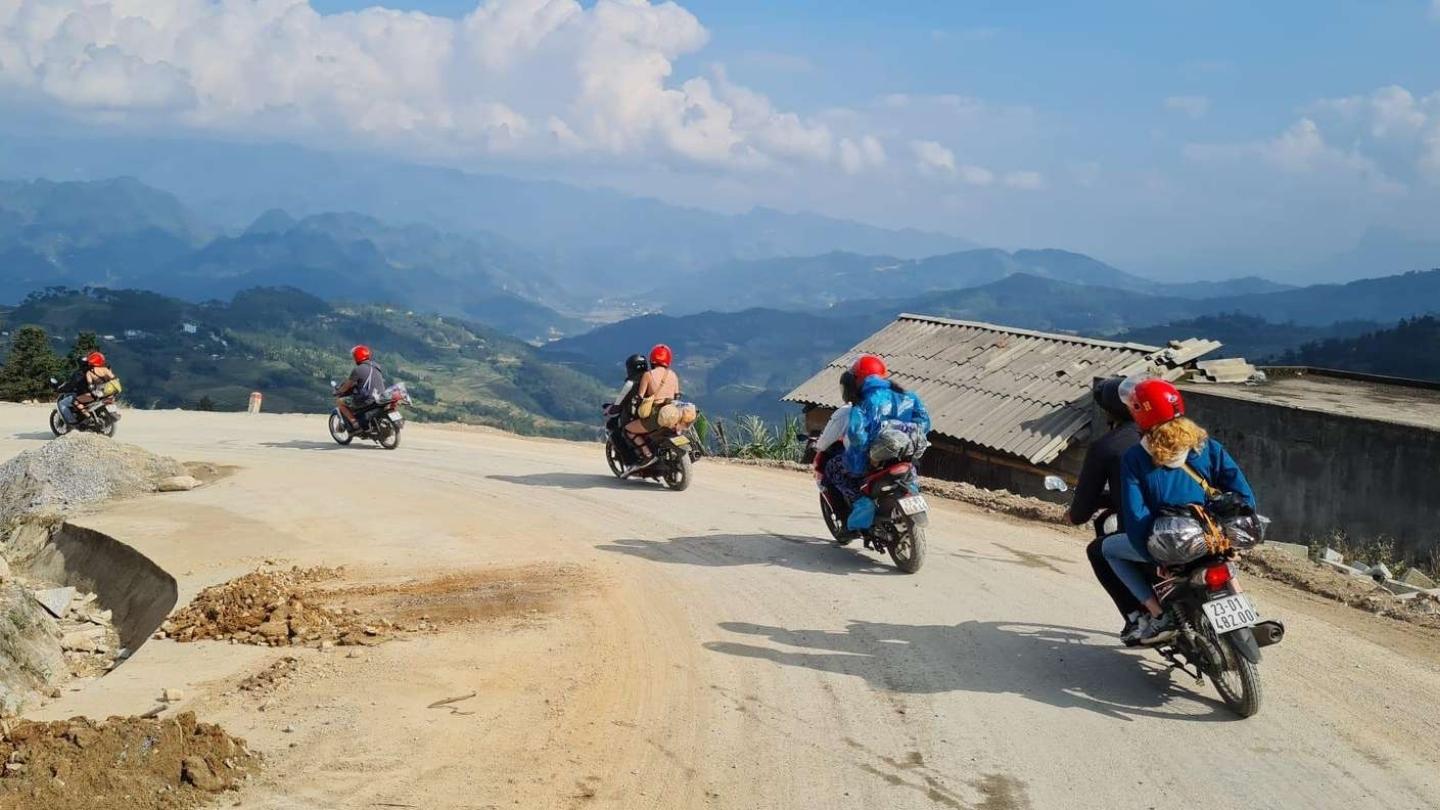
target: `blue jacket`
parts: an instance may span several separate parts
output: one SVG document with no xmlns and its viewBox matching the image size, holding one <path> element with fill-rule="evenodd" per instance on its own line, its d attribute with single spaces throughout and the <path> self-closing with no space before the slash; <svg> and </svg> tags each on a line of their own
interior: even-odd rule
<svg viewBox="0 0 1440 810">
<path fill-rule="evenodd" d="M 898 393 L 887 379 L 871 376 L 862 383 L 860 400 L 852 407 L 847 433 L 847 448 L 845 452 L 845 465 L 852 475 L 861 476 L 870 469 L 868 453 L 870 444 L 885 422 L 892 420 L 915 425 L 924 433 L 928 433 L 931 425 L 930 417 L 919 397 L 910 392 Z"/>
<path fill-rule="evenodd" d="M 1161 507 L 1206 503 L 1204 488 L 1182 469 L 1174 469 L 1157 465 L 1143 446 L 1137 444 L 1126 452 L 1122 460 L 1122 486 L 1121 497 L 1122 523 L 1133 547 L 1144 553 L 1157 510 Z M 1188 454 L 1188 464 L 1217 490 L 1240 493 L 1253 509 L 1256 503 L 1253 491 L 1238 465 L 1218 441 L 1210 438 L 1201 449 Z"/>
</svg>

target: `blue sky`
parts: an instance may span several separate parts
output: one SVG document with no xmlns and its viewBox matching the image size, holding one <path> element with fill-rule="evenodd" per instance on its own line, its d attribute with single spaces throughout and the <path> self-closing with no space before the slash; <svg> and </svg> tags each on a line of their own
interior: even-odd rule
<svg viewBox="0 0 1440 810">
<path fill-rule="evenodd" d="M 1440 243 L 1440 0 L 1373 2 L 1115 2 L 1081 3 L 684 0 L 679 6 L 645 7 L 632 0 L 492 0 L 477 14 L 475 0 L 393 0 L 385 6 L 418 13 L 401 19 L 354 0 L 312 0 L 302 13 L 230 9 L 224 27 L 204 12 L 207 0 L 147 0 L 153 24 L 173 29 L 173 42 L 128 41 L 120 28 L 92 36 L 125 52 L 110 64 L 72 41 L 95 74 L 56 88 L 7 62 L 5 20 L 0 13 L 0 94 L 8 77 L 26 104 L 135 125 L 180 126 L 206 134 L 330 143 L 435 163 L 613 186 L 688 204 L 734 211 L 760 204 L 954 232 L 990 245 L 1070 247 L 1155 275 L 1288 271 L 1342 251 L 1376 229 Z M 204 65 L 197 39 L 248 55 L 237 64 Z M 254 37 L 237 50 L 234 36 Z"/>
</svg>

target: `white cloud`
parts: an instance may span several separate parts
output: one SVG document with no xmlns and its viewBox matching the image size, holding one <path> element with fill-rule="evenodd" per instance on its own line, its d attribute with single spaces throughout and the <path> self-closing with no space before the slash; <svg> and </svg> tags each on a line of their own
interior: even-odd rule
<svg viewBox="0 0 1440 810">
<path fill-rule="evenodd" d="M 1038 190 L 1046 187 L 1043 175 L 1035 171 L 1016 171 L 1005 174 L 1004 183 L 1007 187 L 1020 190 Z"/>
<path fill-rule="evenodd" d="M 1272 139 L 1258 143 L 1215 145 L 1193 144 L 1185 146 L 1184 155 L 1193 161 L 1218 163 L 1247 161 L 1258 158 L 1263 164 L 1288 175 L 1312 178 L 1329 183 L 1359 183 L 1366 191 L 1392 194 L 1404 190 L 1404 186 L 1381 170 L 1375 161 L 1355 149 L 1343 150 L 1328 143 L 1316 121 L 1306 117 L 1298 120 L 1287 129 Z"/>
<path fill-rule="evenodd" d="M 916 168 L 924 175 L 954 178 L 969 185 L 980 187 L 992 185 L 996 175 L 990 170 L 980 166 L 958 163 L 952 150 L 935 141 L 918 140 L 911 143 L 911 148 L 916 160 Z"/>
<path fill-rule="evenodd" d="M 1182 113 L 1193 119 L 1203 118 L 1208 112 L 1210 107 L 1210 101 L 1208 97 L 1192 95 L 1185 96 L 1170 96 L 1164 99 L 1164 105 L 1166 109 Z"/>
<path fill-rule="evenodd" d="M 321 15 L 303 0 L 0 0 L 0 104 L 27 103 L 113 120 L 227 133 L 423 149 L 432 155 L 512 155 L 530 159 L 588 155 L 747 168 L 806 161 L 853 171 L 883 163 L 883 149 L 869 132 L 848 133 L 849 146 L 828 126 L 773 107 L 766 97 L 727 81 L 722 72 L 679 80 L 673 74 L 675 60 L 703 48 L 709 36 L 694 15 L 674 3 L 651 4 L 643 0 L 485 0 L 460 20 L 374 7 L 351 13 Z"/>
</svg>

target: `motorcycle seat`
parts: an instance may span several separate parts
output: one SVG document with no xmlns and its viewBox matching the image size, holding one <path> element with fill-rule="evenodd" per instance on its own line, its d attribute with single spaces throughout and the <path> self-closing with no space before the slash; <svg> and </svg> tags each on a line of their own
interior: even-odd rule
<svg viewBox="0 0 1440 810">
<path fill-rule="evenodd" d="M 913 468 L 913 464 L 906 462 L 899 462 L 875 471 L 867 475 L 861 487 L 861 491 L 867 494 L 872 486 L 881 479 L 889 477 L 899 477 L 909 474 Z"/>
</svg>

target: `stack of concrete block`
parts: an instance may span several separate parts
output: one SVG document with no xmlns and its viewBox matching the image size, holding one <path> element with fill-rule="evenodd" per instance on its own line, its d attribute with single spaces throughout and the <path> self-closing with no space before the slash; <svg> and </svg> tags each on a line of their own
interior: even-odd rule
<svg viewBox="0 0 1440 810">
<path fill-rule="evenodd" d="M 1382 563 L 1373 566 L 1362 563 L 1345 564 L 1343 555 L 1333 549 L 1326 547 L 1320 551 L 1318 562 L 1337 571 L 1354 576 L 1369 578 L 1392 593 L 1401 596 L 1425 593 L 1440 596 L 1440 587 L 1428 576 L 1419 570 L 1411 568 L 1400 578 L 1394 578 L 1389 568 Z"/>
<path fill-rule="evenodd" d="M 1196 370 L 1193 380 L 1197 382 L 1226 383 L 1233 384 L 1248 382 L 1258 374 L 1258 368 L 1241 358 L 1208 360 L 1197 362 L 1195 366 Z"/>
</svg>

